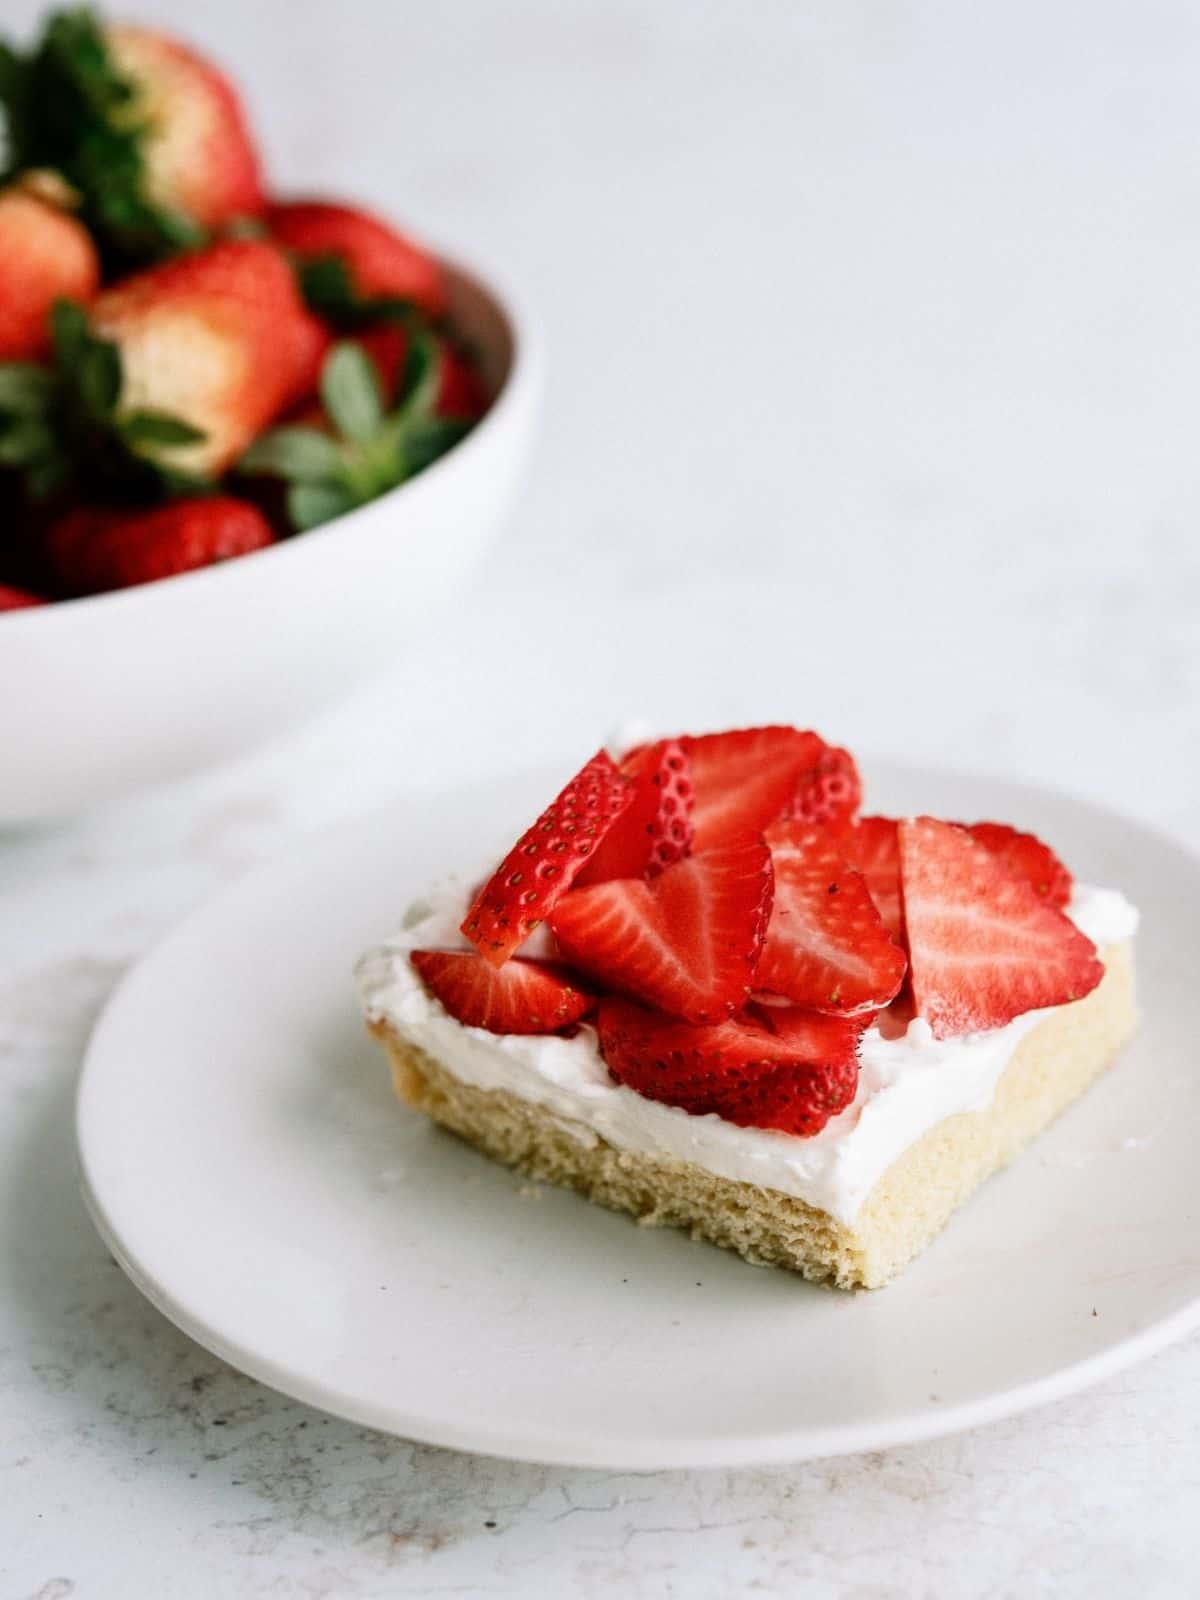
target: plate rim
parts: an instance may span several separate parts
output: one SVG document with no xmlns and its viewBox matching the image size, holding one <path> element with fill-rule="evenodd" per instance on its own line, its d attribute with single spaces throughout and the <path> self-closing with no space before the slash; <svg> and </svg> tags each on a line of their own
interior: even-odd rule
<svg viewBox="0 0 1200 1600">
<path fill-rule="evenodd" d="M 367 1405 L 332 1384 L 291 1369 L 222 1332 L 174 1294 L 129 1250 L 92 1180 L 88 1156 L 89 1080 L 109 1029 L 148 968 L 189 937 L 195 926 L 280 873 L 295 872 L 294 861 L 284 854 L 261 862 L 202 900 L 135 961 L 116 986 L 90 1033 L 76 1087 L 73 1122 L 80 1187 L 85 1206 L 104 1244 L 140 1293 L 167 1319 L 201 1347 L 280 1394 L 351 1423 L 429 1445 L 518 1462 L 619 1471 L 700 1470 L 771 1465 L 862 1453 L 940 1438 L 1005 1419 L 1079 1393 L 1160 1352 L 1200 1328 L 1200 1295 L 1142 1330 L 1042 1376 L 957 1403 L 913 1408 L 890 1418 L 750 1434 L 661 1438 L 594 1436 L 588 1442 L 535 1422 L 497 1428 L 480 1419 L 464 1424 L 381 1401 Z M 1200 855 L 1170 831 L 1071 789 L 993 773 L 899 761 L 868 759 L 861 764 L 901 779 L 982 781 L 1080 806 L 1184 856 L 1200 869 Z M 414 801 L 427 805 L 439 796 L 460 798 L 468 784 L 406 789 L 384 807 L 302 835 L 311 855 L 322 857 L 394 817 L 396 809 Z M 495 775 L 493 786 L 532 786 L 558 770 L 539 765 Z"/>
<path fill-rule="evenodd" d="M 461 1426 L 409 1411 L 362 1407 L 352 1398 L 313 1380 L 298 1379 L 192 1316 L 135 1265 L 110 1227 L 85 1175 L 80 1183 L 85 1206 L 104 1243 L 140 1294 L 189 1338 L 245 1375 L 283 1395 L 336 1418 L 417 1443 L 520 1463 L 609 1471 L 715 1470 L 788 1464 L 866 1453 L 942 1438 L 1016 1416 L 1082 1392 L 1175 1344 L 1200 1327 L 1200 1298 L 1141 1333 L 1040 1379 L 942 1410 L 914 1409 L 884 1423 L 860 1423 L 763 1435 L 744 1435 L 706 1445 L 702 1460 L 684 1439 L 677 1449 L 636 1441 L 610 1449 L 603 1437 L 590 1449 L 567 1443 L 550 1429 L 526 1428 L 518 1439 L 483 1425 Z"/>
</svg>

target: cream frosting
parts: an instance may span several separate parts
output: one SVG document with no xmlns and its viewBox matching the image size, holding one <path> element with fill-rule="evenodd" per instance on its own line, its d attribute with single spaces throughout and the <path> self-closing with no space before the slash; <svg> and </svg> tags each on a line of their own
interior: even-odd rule
<svg viewBox="0 0 1200 1600">
<path fill-rule="evenodd" d="M 367 1018 L 388 1023 L 401 1037 L 430 1054 L 459 1079 L 485 1090 L 504 1090 L 546 1109 L 576 1138 L 590 1143 L 600 1137 L 618 1149 L 659 1158 L 690 1161 L 715 1174 L 795 1196 L 852 1224 L 879 1177 L 911 1143 L 949 1115 L 987 1108 L 999 1078 L 1022 1037 L 1049 1012 L 1033 1011 L 996 1030 L 938 1041 L 919 1017 L 898 1037 L 886 1038 L 875 1024 L 863 1036 L 859 1085 L 854 1103 L 812 1138 L 738 1126 L 711 1114 L 698 1116 L 645 1098 L 613 1081 L 600 1055 L 595 1030 L 584 1024 L 573 1037 L 497 1035 L 458 1023 L 424 988 L 407 957 L 413 948 L 464 948 L 459 926 L 469 899 L 468 880 L 449 876 L 409 907 L 397 935 L 362 957 L 355 972 Z M 1101 951 L 1134 935 L 1139 912 L 1116 890 L 1077 885 L 1067 912 Z"/>
</svg>

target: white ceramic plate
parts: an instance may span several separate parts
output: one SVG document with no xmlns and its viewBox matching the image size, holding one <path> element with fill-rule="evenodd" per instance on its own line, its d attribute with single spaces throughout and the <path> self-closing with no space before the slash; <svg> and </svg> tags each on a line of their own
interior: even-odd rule
<svg viewBox="0 0 1200 1600">
<path fill-rule="evenodd" d="M 409 897 L 441 870 L 472 859 L 524 822 L 556 787 L 554 774 L 403 803 L 373 821 L 304 845 L 200 911 L 132 973 L 95 1032 L 81 1085 L 77 1123 L 86 1194 L 102 1233 L 134 1281 L 179 1327 L 247 1373 L 318 1407 L 403 1436 L 502 1456 L 630 1469 L 765 1462 L 884 1447 L 988 1421 L 1077 1390 L 1152 1352 L 1199 1322 L 1200 1082 L 1192 1039 L 1200 864 L 1172 842 L 1079 800 L 985 780 L 890 770 L 869 774 L 875 807 L 1011 819 L 1044 830 L 1086 879 L 1120 885 L 1141 905 L 1142 1033 L 1115 1070 L 1014 1166 L 978 1193 L 930 1250 L 887 1290 L 851 1295 L 819 1289 L 665 1230 L 645 1230 L 566 1193 L 533 1189 L 393 1102 L 384 1060 L 360 1026 L 349 972 L 359 950 L 389 931 Z"/>
</svg>

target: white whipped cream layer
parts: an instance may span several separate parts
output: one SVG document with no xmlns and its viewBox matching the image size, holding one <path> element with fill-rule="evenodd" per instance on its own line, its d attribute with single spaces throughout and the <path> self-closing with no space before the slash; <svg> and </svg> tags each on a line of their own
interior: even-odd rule
<svg viewBox="0 0 1200 1600">
<path fill-rule="evenodd" d="M 898 1037 L 885 1038 L 875 1024 L 863 1034 L 859 1085 L 854 1103 L 812 1138 L 738 1126 L 711 1114 L 698 1115 L 650 1100 L 613 1081 L 601 1057 L 595 1030 L 584 1024 L 573 1037 L 497 1035 L 458 1023 L 425 989 L 407 957 L 413 948 L 467 948 L 458 928 L 468 903 L 468 879 L 446 878 L 407 911 L 402 928 L 390 941 L 362 956 L 355 971 L 365 1012 L 438 1060 L 453 1076 L 484 1090 L 504 1090 L 547 1109 L 574 1136 L 588 1143 L 600 1137 L 618 1149 L 657 1158 L 690 1161 L 717 1175 L 789 1194 L 852 1224 L 880 1176 L 907 1147 L 947 1116 L 986 1108 L 1019 1042 L 1050 1011 L 1032 1011 L 997 1030 L 938 1041 L 919 1017 Z M 1140 919 L 1137 911 L 1118 891 L 1077 885 L 1067 913 L 1100 950 L 1133 937 Z"/>
</svg>

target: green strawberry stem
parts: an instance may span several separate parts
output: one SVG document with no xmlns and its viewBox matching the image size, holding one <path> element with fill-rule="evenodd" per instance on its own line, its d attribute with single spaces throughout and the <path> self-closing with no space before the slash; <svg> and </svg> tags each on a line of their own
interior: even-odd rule
<svg viewBox="0 0 1200 1600">
<path fill-rule="evenodd" d="M 63 299 L 52 310 L 53 366 L 39 367 L 24 363 L 0 364 L 0 464 L 20 470 L 30 499 L 43 501 L 70 487 L 144 501 L 211 492 L 210 480 L 179 471 L 156 457 L 160 450 L 201 441 L 205 434 L 179 417 L 151 409 L 121 411 L 122 365 L 118 346 L 93 334 L 82 306 Z"/>
<path fill-rule="evenodd" d="M 80 218 L 97 239 L 109 275 L 204 243 L 204 231 L 186 217 L 152 202 L 147 196 L 145 152 L 147 126 L 138 116 L 136 86 L 117 69 L 95 13 L 82 8 L 52 13 L 31 53 L 21 56 L 8 45 L 0 45 L 0 102 L 7 125 L 7 156 L 0 183 L 31 169 L 49 168 L 60 174 L 78 195 Z"/>
<path fill-rule="evenodd" d="M 433 337 L 422 327 L 412 332 L 395 407 L 386 413 L 375 367 L 361 347 L 352 342 L 337 343 L 325 358 L 319 388 L 331 431 L 302 426 L 282 426 L 260 437 L 243 456 L 238 469 L 246 474 L 276 476 L 287 481 L 287 513 L 297 532 L 306 530 L 378 497 L 429 465 L 469 431 L 469 425 L 432 414 L 440 379 L 440 357 Z"/>
<path fill-rule="evenodd" d="M 345 261 L 335 253 L 302 259 L 293 258 L 293 266 L 302 295 L 311 311 L 341 333 L 357 332 L 386 321 L 400 322 L 410 327 L 424 325 L 424 314 L 414 303 L 395 296 L 364 296 L 356 289 Z"/>
</svg>

